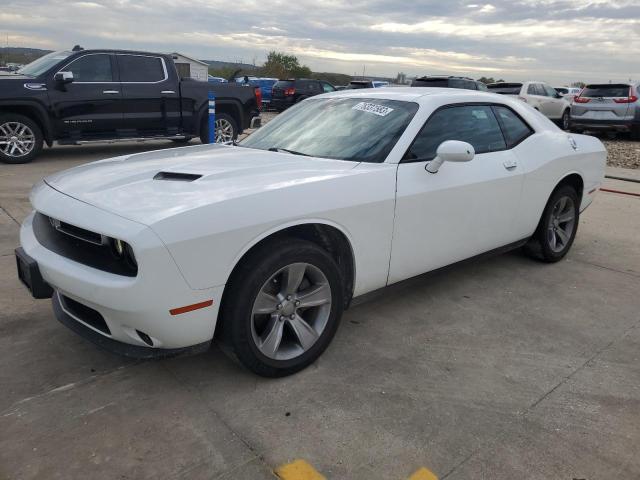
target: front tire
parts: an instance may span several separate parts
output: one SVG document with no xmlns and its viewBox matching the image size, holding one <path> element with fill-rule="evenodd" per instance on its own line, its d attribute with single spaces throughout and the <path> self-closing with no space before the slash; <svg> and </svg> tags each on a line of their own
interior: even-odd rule
<svg viewBox="0 0 640 480">
<path fill-rule="evenodd" d="M 329 345 L 338 327 L 343 310 L 343 288 L 339 270 L 333 258 L 324 250 L 313 243 L 303 240 L 287 238 L 269 242 L 250 253 L 233 274 L 222 307 L 222 329 L 221 340 L 233 353 L 242 364 L 256 374 L 267 377 L 281 377 L 300 371 L 316 360 Z"/>
<path fill-rule="evenodd" d="M 28 117 L 22 115 L 9 113 L 9 114 L 0 115 L 0 161 L 10 164 L 21 164 L 30 162 L 41 152 L 43 145 L 43 135 L 39 125 Z"/>
<path fill-rule="evenodd" d="M 574 188 L 568 185 L 564 185 L 555 190 L 548 201 L 543 213 L 536 231 L 525 247 L 525 252 L 533 257 L 549 263 L 554 263 L 559 261 L 568 253 L 576 236 L 579 220 L 579 200 L 578 195 Z"/>
</svg>

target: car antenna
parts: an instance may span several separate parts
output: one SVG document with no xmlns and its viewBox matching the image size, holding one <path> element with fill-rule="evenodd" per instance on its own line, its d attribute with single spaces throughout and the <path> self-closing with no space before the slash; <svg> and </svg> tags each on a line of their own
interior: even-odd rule
<svg viewBox="0 0 640 480">
<path fill-rule="evenodd" d="M 75 45 L 72 50 L 74 52 L 82 51 L 85 49 L 79 45 Z"/>
</svg>

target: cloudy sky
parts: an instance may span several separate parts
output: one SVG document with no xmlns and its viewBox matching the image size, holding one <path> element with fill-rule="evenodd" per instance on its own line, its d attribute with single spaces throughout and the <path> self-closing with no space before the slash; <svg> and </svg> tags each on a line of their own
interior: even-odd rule
<svg viewBox="0 0 640 480">
<path fill-rule="evenodd" d="M 449 74 L 502 77 L 508 80 L 536 79 L 565 84 L 572 81 L 640 80 L 640 0 L 493 0 L 489 3 L 455 0 L 420 0 L 403 3 L 391 0 L 295 0 L 277 1 L 255 0 L 99 0 L 85 1 L 51 0 L 0 0 L 0 32 L 4 45 L 8 33 L 10 46 L 67 49 L 78 43 L 87 48 L 108 47 L 182 52 L 201 58 L 262 63 L 268 51 L 273 49 L 293 53 L 314 70 L 359 74 L 366 68 L 366 74 L 395 76 L 400 70 L 410 74 Z"/>
</svg>

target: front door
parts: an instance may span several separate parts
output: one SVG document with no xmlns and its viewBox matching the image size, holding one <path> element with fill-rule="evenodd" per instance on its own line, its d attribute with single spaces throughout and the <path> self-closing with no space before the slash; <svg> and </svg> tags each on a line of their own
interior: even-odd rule
<svg viewBox="0 0 640 480">
<path fill-rule="evenodd" d="M 63 139 L 68 138 L 76 140 L 87 138 L 112 138 L 122 121 L 123 116 L 121 98 L 121 90 L 116 71 L 113 56 L 107 53 L 82 55 L 60 70 L 73 73 L 73 81 L 64 85 L 56 83 L 52 78 L 48 89 L 57 137 Z"/>
<path fill-rule="evenodd" d="M 487 105 L 451 105 L 436 111 L 427 122 L 410 147 L 402 163 L 398 164 L 396 211 L 389 279 L 390 284 L 465 259 L 519 240 L 513 227 L 520 200 L 524 169 L 509 147 L 510 143 L 504 136 L 492 107 Z M 425 165 L 435 157 L 438 146 L 446 140 L 458 140 L 470 143 L 476 151 L 475 159 L 465 163 L 444 163 L 436 174 L 425 171 Z"/>
<path fill-rule="evenodd" d="M 123 120 L 120 133 L 127 136 L 161 136 L 174 135 L 180 133 L 181 117 L 180 93 L 174 76 L 170 76 L 165 61 L 162 57 L 150 55 L 116 54 L 122 86 Z"/>
</svg>

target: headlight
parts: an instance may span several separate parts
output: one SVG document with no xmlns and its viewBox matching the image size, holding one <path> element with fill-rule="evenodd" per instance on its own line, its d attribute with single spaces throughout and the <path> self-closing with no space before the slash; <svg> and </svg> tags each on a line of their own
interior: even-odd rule
<svg viewBox="0 0 640 480">
<path fill-rule="evenodd" d="M 117 258 L 122 259 L 128 264 L 133 267 L 137 267 L 137 263 L 135 257 L 132 247 L 127 243 L 119 239 L 111 238 L 110 241 L 111 248 L 113 253 Z"/>
</svg>

